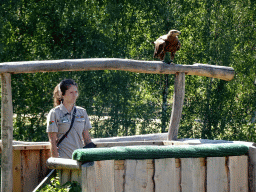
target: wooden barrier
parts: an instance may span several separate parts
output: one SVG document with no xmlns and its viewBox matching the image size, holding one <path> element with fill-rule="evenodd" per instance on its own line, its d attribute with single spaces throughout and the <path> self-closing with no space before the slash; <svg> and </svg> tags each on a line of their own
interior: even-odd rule
<svg viewBox="0 0 256 192">
<path fill-rule="evenodd" d="M 92 191 L 106 192 L 121 191 L 127 191 L 132 192 L 136 191 L 159 192 L 174 192 L 182 191 L 201 192 L 206 191 L 210 192 L 233 191 L 249 191 L 249 187 L 248 183 L 249 179 L 248 174 L 248 156 L 230 156 L 228 157 L 189 158 L 176 159 L 174 158 L 158 159 L 136 160 L 116 160 L 96 161 L 94 165 L 92 166 L 81 165 L 81 167 L 68 169 L 59 166 L 58 172 L 60 177 L 61 184 L 64 184 L 69 181 L 76 181 L 81 184 L 83 192 Z"/>
<path fill-rule="evenodd" d="M 248 155 L 236 156 L 217 157 L 195 158 L 174 158 L 156 159 L 134 160 L 115 160 L 95 161 L 93 166 L 89 166 L 85 164 L 78 163 L 77 161 L 58 158 L 50 158 L 47 162 L 49 168 L 57 168 L 59 174 L 61 183 L 63 184 L 69 181 L 76 181 L 81 184 L 83 192 L 92 191 L 104 192 L 121 191 L 132 192 L 136 191 L 159 192 L 165 192 L 169 191 L 174 192 L 179 191 L 203 192 L 242 191 L 246 192 L 256 191 L 255 185 L 256 157 L 256 151 L 255 144 L 242 142 L 250 147 Z M 175 145 L 182 144 L 191 145 L 221 143 L 234 143 L 226 141 L 194 140 L 191 139 L 182 141 L 164 141 L 161 145 Z M 106 146 L 108 143 L 100 143 Z M 148 145 L 150 142 L 146 141 Z M 152 141 L 151 144 L 154 145 Z"/>
<path fill-rule="evenodd" d="M 20 142 L 14 141 L 13 144 L 12 172 L 13 180 L 12 191 L 17 192 L 31 192 L 40 182 L 47 174 L 48 170 L 46 163 L 47 160 L 50 156 L 50 146 L 48 142 Z"/>
<path fill-rule="evenodd" d="M 175 140 L 177 137 L 185 92 L 185 75 L 195 75 L 221 79 L 224 80 L 229 81 L 234 78 L 235 72 L 232 67 L 221 66 L 202 64 L 199 63 L 191 65 L 176 65 L 178 64 L 171 65 L 158 61 L 144 61 L 125 59 L 107 58 L 95 59 L 83 59 L 61 60 L 37 61 L 10 62 L 0 63 L 0 69 L 2 96 L 2 105 L 1 112 L 2 116 L 1 121 L 2 141 L 2 159 L 1 182 L 1 191 L 12 191 L 12 171 L 12 154 L 13 126 L 12 94 L 11 92 L 11 74 L 20 73 L 50 72 L 63 71 L 77 71 L 100 70 L 117 70 L 134 72 L 139 73 L 166 74 L 176 74 L 174 93 L 175 91 L 173 109 L 168 134 L 168 140 Z"/>
</svg>

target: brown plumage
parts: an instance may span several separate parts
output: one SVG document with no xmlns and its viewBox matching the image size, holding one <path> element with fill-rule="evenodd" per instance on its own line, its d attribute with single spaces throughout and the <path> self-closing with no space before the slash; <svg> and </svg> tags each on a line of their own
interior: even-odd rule
<svg viewBox="0 0 256 192">
<path fill-rule="evenodd" d="M 182 34 L 181 33 L 180 31 L 176 30 L 170 30 L 168 33 L 168 34 L 161 36 L 154 42 L 155 46 L 154 58 L 159 57 L 161 61 L 165 61 L 164 60 L 166 53 L 166 52 L 170 52 L 171 54 L 171 63 L 174 59 L 175 53 L 180 49 L 181 45 L 180 41 L 178 39 L 178 35 Z"/>
</svg>

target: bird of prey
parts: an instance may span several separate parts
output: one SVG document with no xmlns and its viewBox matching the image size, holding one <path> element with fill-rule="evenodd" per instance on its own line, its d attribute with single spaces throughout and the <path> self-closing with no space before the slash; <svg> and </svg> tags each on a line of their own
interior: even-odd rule
<svg viewBox="0 0 256 192">
<path fill-rule="evenodd" d="M 165 61 L 164 60 L 166 53 L 166 52 L 170 52 L 171 54 L 171 62 L 173 62 L 176 51 L 177 51 L 180 49 L 181 45 L 180 41 L 178 39 L 178 35 L 182 34 L 181 33 L 180 31 L 176 30 L 170 30 L 168 33 L 168 34 L 161 36 L 154 42 L 155 46 L 154 58 L 160 58 L 161 61 Z"/>
</svg>

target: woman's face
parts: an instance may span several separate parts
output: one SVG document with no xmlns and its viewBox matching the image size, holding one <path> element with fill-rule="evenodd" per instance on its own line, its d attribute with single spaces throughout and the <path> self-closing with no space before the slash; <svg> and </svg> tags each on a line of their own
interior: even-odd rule
<svg viewBox="0 0 256 192">
<path fill-rule="evenodd" d="M 69 90 L 66 90 L 64 97 L 63 95 L 64 103 L 70 104 L 74 104 L 75 103 L 78 96 L 78 91 L 76 86 L 72 85 L 67 89 Z"/>
</svg>

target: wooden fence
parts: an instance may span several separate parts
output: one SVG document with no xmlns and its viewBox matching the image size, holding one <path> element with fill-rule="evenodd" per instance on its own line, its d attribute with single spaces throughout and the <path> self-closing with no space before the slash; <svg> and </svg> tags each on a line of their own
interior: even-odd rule
<svg viewBox="0 0 256 192">
<path fill-rule="evenodd" d="M 13 141 L 13 162 L 12 166 L 13 192 L 31 192 L 40 182 L 47 174 L 48 170 L 46 163 L 47 160 L 50 156 L 50 143 L 46 142 L 21 142 Z"/>
<path fill-rule="evenodd" d="M 255 185 L 256 153 L 256 149 L 253 143 L 246 143 L 250 147 L 248 155 L 236 156 L 217 157 L 195 158 L 174 158 L 156 159 L 134 160 L 115 160 L 95 161 L 94 165 L 90 166 L 74 160 L 69 160 L 58 158 L 50 158 L 48 161 L 49 168 L 57 169 L 60 177 L 60 182 L 63 184 L 69 181 L 76 181 L 81 184 L 83 192 L 91 191 L 106 192 L 120 191 L 132 192 L 136 191 L 155 192 L 188 192 L 186 191 L 195 192 L 241 192 L 256 191 Z M 162 145 L 204 145 L 216 143 L 223 143 L 224 146 L 227 141 L 193 140 L 185 140 L 183 141 L 163 141 Z M 162 144 L 146 141 L 147 145 L 160 145 Z M 128 145 L 133 145 L 132 141 L 123 141 Z M 100 143 L 102 147 L 107 146 L 108 142 L 104 143 Z M 140 143 L 136 142 L 136 144 L 143 144 L 143 140 Z"/>
<path fill-rule="evenodd" d="M 65 71 L 77 71 L 100 70 L 117 70 L 141 73 L 168 74 L 176 74 L 174 89 L 174 100 L 168 135 L 168 140 L 177 139 L 177 136 L 184 98 L 185 92 L 185 75 L 193 75 L 204 76 L 213 78 L 217 78 L 228 81 L 233 80 L 235 73 L 234 68 L 230 67 L 202 64 L 184 65 L 176 65 L 178 64 L 169 65 L 159 61 L 142 61 L 125 59 L 105 58 L 100 59 L 84 59 L 62 60 L 38 61 L 32 61 L 12 62 L 0 63 L 1 89 L 2 94 L 1 105 L 1 124 L 2 146 L 2 155 L 1 184 L 1 191 L 12 191 L 12 166 L 13 150 L 12 146 L 13 134 L 13 110 L 12 97 L 11 74 L 22 73 L 48 72 Z"/>
</svg>

